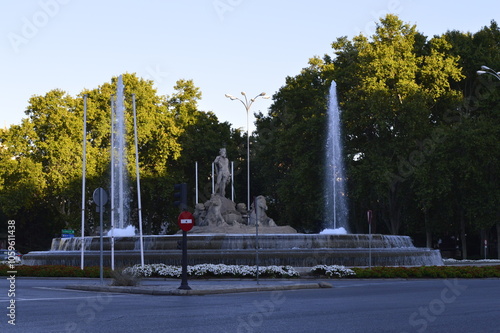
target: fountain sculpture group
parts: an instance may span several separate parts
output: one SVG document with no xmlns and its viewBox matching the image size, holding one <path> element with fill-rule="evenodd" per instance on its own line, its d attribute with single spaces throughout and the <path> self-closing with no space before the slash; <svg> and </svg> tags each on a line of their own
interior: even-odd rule
<svg viewBox="0 0 500 333">
<path fill-rule="evenodd" d="M 289 265 L 297 267 L 309 267 L 320 264 L 331 265 L 361 266 L 391 266 L 442 265 L 440 251 L 415 247 L 408 236 L 324 233 L 320 234 L 301 234 L 289 226 L 279 226 L 266 214 L 267 206 L 264 196 L 257 196 L 249 212 L 245 204 L 237 204 L 226 197 L 225 191 L 230 175 L 226 153 L 223 147 L 214 162 L 217 176 L 215 187 L 210 199 L 204 203 L 196 203 L 194 213 L 195 225 L 188 235 L 188 264 L 218 263 L 256 265 L 256 248 L 259 252 L 259 265 Z M 340 127 L 334 123 L 340 123 L 334 82 L 330 93 L 329 120 L 329 128 L 332 133 L 327 144 L 327 168 L 331 182 L 325 191 L 325 205 L 329 212 L 325 218 L 325 227 L 348 230 L 346 197 L 344 187 L 345 178 L 340 158 Z M 84 242 L 79 238 L 55 238 L 49 251 L 30 252 L 24 256 L 25 264 L 37 265 L 41 264 L 80 265 L 80 250 L 84 246 L 86 266 L 99 266 L 100 245 L 98 237 L 85 237 Z M 182 235 L 143 235 L 144 263 L 162 263 L 174 265 L 181 265 L 181 251 L 179 247 Z M 117 267 L 131 266 L 140 262 L 140 238 L 136 236 L 117 237 L 104 237 L 104 265 L 110 266 L 110 252 L 112 241 L 114 248 L 114 260 Z"/>
</svg>

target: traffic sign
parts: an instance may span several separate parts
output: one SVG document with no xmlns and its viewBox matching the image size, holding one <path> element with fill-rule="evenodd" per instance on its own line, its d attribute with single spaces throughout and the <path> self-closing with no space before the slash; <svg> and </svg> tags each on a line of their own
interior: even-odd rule
<svg viewBox="0 0 500 333">
<path fill-rule="evenodd" d="M 75 231 L 71 229 L 62 229 L 61 232 L 61 237 L 64 238 L 73 238 L 74 236 Z"/>
<path fill-rule="evenodd" d="M 186 232 L 191 230 L 194 225 L 194 217 L 191 213 L 187 211 L 184 211 L 179 214 L 178 219 L 178 225 L 181 230 L 186 231 Z"/>
<path fill-rule="evenodd" d="M 97 188 L 93 193 L 93 199 L 96 205 L 100 206 L 104 206 L 107 203 L 108 199 L 108 195 L 106 191 L 102 188 Z"/>
<path fill-rule="evenodd" d="M 372 210 L 368 210 L 367 212 L 367 216 L 368 224 L 371 224 L 372 222 L 373 216 L 373 212 Z"/>
</svg>

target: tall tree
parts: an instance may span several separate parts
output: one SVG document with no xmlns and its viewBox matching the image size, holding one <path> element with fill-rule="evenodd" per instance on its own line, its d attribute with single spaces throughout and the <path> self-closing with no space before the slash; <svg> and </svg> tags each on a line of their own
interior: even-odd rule
<svg viewBox="0 0 500 333">
<path fill-rule="evenodd" d="M 323 59 L 315 58 L 310 59 L 308 67 L 303 69 L 301 73 L 295 77 L 287 77 L 285 86 L 280 89 L 273 97 L 274 101 L 267 116 L 261 114 L 257 115 L 256 160 L 255 166 L 259 173 L 255 179 L 259 183 L 259 187 L 268 198 L 270 205 L 270 215 L 277 217 L 279 223 L 288 224 L 302 231 L 318 231 L 321 227 L 322 212 L 323 156 L 325 133 L 325 116 L 327 96 L 331 80 L 328 76 L 332 65 L 328 56 Z"/>
<path fill-rule="evenodd" d="M 372 206 L 357 210 L 358 212 L 371 208 L 376 210 L 378 220 L 384 221 L 390 233 L 396 234 L 400 232 L 409 206 L 413 203 L 412 181 L 415 181 L 415 171 L 424 164 L 426 158 L 423 145 L 426 139 L 432 138 L 432 131 L 435 124 L 444 112 L 443 105 L 453 105 L 459 96 L 450 86 L 450 82 L 461 79 L 460 69 L 457 65 L 457 58 L 446 54 L 449 46 L 443 38 L 434 38 L 429 41 L 417 31 L 415 26 L 403 23 L 397 16 L 390 14 L 381 19 L 371 40 L 361 35 L 354 37 L 352 42 L 342 37 L 332 44 L 336 54 L 334 76 L 338 82 L 341 98 L 341 106 L 344 112 L 343 119 L 346 128 L 348 161 L 349 179 L 353 199 L 362 201 Z"/>
<path fill-rule="evenodd" d="M 500 28 L 494 20 L 489 24 L 476 33 L 465 33 L 457 31 L 449 31 L 443 35 L 452 45 L 451 53 L 460 57 L 460 61 L 465 77 L 457 86 L 464 93 L 464 99 L 460 109 L 455 115 L 454 120 L 448 130 L 450 140 L 447 140 L 446 161 L 453 167 L 453 175 L 457 178 L 449 184 L 448 191 L 450 197 L 455 199 L 447 202 L 454 203 L 452 210 L 457 213 L 452 215 L 453 219 L 460 222 L 458 227 L 460 231 L 462 244 L 463 256 L 467 257 L 467 242 L 466 235 L 479 230 L 485 231 L 496 227 L 496 238 L 500 240 L 500 190 L 497 185 L 499 180 L 500 164 L 500 147 L 498 138 L 500 134 L 500 81 L 491 76 L 478 76 L 476 72 L 482 64 L 496 69 L 500 68 Z M 482 239 L 477 239 L 474 247 L 483 250 Z M 497 256 L 500 257 L 500 247 L 497 246 Z"/>
<path fill-rule="evenodd" d="M 30 99 L 25 118 L 21 124 L 0 132 L 0 210 L 24 226 L 21 230 L 28 230 L 38 239 L 34 243 L 28 234 L 18 236 L 27 238 L 34 249 L 46 247 L 61 228 L 69 227 L 79 229 L 81 214 L 83 95 L 87 95 L 87 144 L 86 197 L 91 199 L 92 191 L 98 187 L 109 188 L 110 162 L 110 147 L 111 97 L 116 91 L 116 77 L 112 81 L 90 90 L 85 90 L 75 98 L 58 89 L 50 91 L 44 95 L 35 95 Z M 183 149 L 181 135 L 200 118 L 196 103 L 202 96 L 191 80 L 179 80 L 175 87 L 176 91 L 171 97 L 158 95 L 151 81 L 139 78 L 134 74 L 124 74 L 126 119 L 127 166 L 130 176 L 131 192 L 135 194 L 135 152 L 133 132 L 132 95 L 135 95 L 137 111 L 139 162 L 143 196 L 142 201 L 145 231 L 158 232 L 161 224 L 175 219 L 175 210 L 170 206 L 171 185 L 176 174 L 172 169 L 172 161 L 180 158 Z M 93 219 L 94 215 L 91 200 L 86 201 L 87 234 L 94 231 Z M 137 208 L 133 208 L 129 219 L 137 225 Z M 137 196 L 131 195 L 132 200 L 131 207 L 137 207 Z M 214 129 L 217 125 L 217 119 L 212 119 Z M 227 124 L 220 127 L 227 130 Z"/>
</svg>

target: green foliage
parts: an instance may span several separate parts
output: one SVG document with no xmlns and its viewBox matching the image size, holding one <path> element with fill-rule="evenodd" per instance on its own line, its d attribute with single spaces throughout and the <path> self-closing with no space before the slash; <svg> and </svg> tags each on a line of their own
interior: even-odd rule
<svg viewBox="0 0 500 333">
<path fill-rule="evenodd" d="M 355 272 L 355 276 L 347 276 L 351 278 L 496 278 L 500 277 L 500 266 L 433 266 L 411 267 L 383 267 L 363 268 L 355 267 L 351 269 Z"/>
<path fill-rule="evenodd" d="M 109 188 L 111 111 L 110 100 L 116 89 L 116 78 L 94 89 L 83 91 L 75 98 L 56 88 L 43 95 L 35 95 L 30 100 L 22 123 L 0 132 L 0 211 L 11 219 L 16 220 L 18 242 L 28 250 L 45 249 L 49 246 L 51 237 L 56 237 L 62 228 L 80 229 L 82 173 L 84 94 L 87 102 L 86 143 L 86 199 L 85 208 L 87 235 L 96 231 L 95 208 L 91 200 L 94 189 L 98 187 Z M 142 181 L 142 199 L 144 232 L 158 234 L 163 224 L 174 224 L 177 212 L 171 204 L 171 185 L 181 179 L 187 179 L 194 186 L 194 173 L 183 166 L 200 159 L 205 163 L 207 152 L 206 147 L 197 148 L 198 142 L 188 136 L 198 131 L 197 140 L 219 145 L 232 139 L 233 134 L 228 124 L 219 124 L 215 115 L 199 112 L 196 105 L 202 94 L 191 80 L 179 80 L 174 88 L 175 92 L 170 96 L 159 96 L 153 86 L 153 82 L 139 78 L 134 74 L 123 74 L 125 89 L 127 167 L 130 177 L 131 193 L 135 193 L 135 149 L 133 131 L 133 94 L 136 102 L 140 177 Z M 131 221 L 138 224 L 137 197 L 131 194 Z M 189 152 L 184 155 L 184 162 L 178 162 L 183 152 Z M 170 233 L 177 230 L 170 228 Z"/>
<path fill-rule="evenodd" d="M 269 197 L 270 212 L 275 213 L 278 218 L 278 223 L 287 224 L 304 231 L 318 231 L 321 227 L 321 205 L 322 189 L 320 185 L 323 173 L 323 148 L 325 140 L 325 123 L 326 99 L 331 79 L 327 78 L 331 65 L 326 56 L 324 60 L 314 58 L 310 60 L 310 66 L 302 70 L 301 74 L 293 78 L 288 76 L 285 86 L 273 96 L 274 102 L 267 117 L 261 114 L 257 115 L 257 134 L 255 149 L 255 160 L 254 167 L 259 171 L 257 180 L 259 188 Z"/>
<path fill-rule="evenodd" d="M 269 209 L 267 213 L 280 224 L 288 224 L 303 232 L 317 232 L 322 228 L 323 168 L 327 99 L 332 80 L 336 81 L 344 128 L 343 136 L 350 205 L 351 232 L 367 233 L 366 210 L 371 209 L 375 215 L 372 232 L 427 236 L 427 245 L 431 244 L 432 234 L 460 235 L 463 250 L 466 257 L 466 234 L 483 232 L 486 237 L 496 224 L 500 231 L 500 81 L 489 75 L 478 76 L 476 72 L 482 64 L 500 70 L 500 29 L 495 20 L 475 33 L 452 31 L 429 38 L 418 32 L 417 27 L 403 22 L 392 14 L 380 19 L 372 36 L 339 37 L 332 44 L 332 55 L 311 58 L 307 66 L 298 75 L 287 77 L 284 85 L 273 96 L 273 103 L 267 114 L 256 114 L 256 134 L 250 138 L 252 194 L 266 195 Z M 74 97 L 59 89 L 32 96 L 26 108 L 26 116 L 19 125 L 0 130 L 0 215 L 16 221 L 16 235 L 23 250 L 46 249 L 51 239 L 63 228 L 79 229 L 81 214 L 83 96 L 87 94 L 87 144 L 86 197 L 90 198 L 95 187 L 109 187 L 110 99 L 116 90 L 116 77 L 96 88 L 84 91 Z M 176 209 L 171 205 L 173 183 L 188 182 L 190 190 L 190 207 L 194 206 L 194 162 L 199 162 L 200 202 L 207 200 L 211 192 L 211 164 L 220 147 L 226 147 L 230 159 L 235 162 L 235 184 L 246 184 L 246 135 L 225 123 L 220 123 L 213 112 L 200 112 L 197 105 L 202 95 L 192 80 L 178 80 L 171 95 L 159 95 L 152 82 L 130 74 L 124 74 L 128 152 L 128 170 L 131 176 L 132 193 L 135 193 L 135 153 L 133 141 L 132 94 L 136 97 L 143 221 L 145 233 L 157 234 L 167 223 L 169 232 L 175 232 Z M 95 231 L 96 217 L 92 201 L 85 202 L 88 234 Z M 246 186 L 236 186 L 236 202 L 246 201 Z M 138 221 L 138 209 L 133 208 L 130 220 Z M 131 207 L 137 206 L 137 198 L 133 196 Z"/>
</svg>

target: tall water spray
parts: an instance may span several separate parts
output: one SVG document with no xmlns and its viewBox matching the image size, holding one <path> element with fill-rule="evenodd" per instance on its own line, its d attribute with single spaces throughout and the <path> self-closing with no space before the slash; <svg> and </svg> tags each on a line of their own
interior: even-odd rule
<svg viewBox="0 0 500 333">
<path fill-rule="evenodd" d="M 324 216 L 324 227 L 328 230 L 341 230 L 338 234 L 349 230 L 348 225 L 348 208 L 346 192 L 346 181 L 341 138 L 341 126 L 340 115 L 341 111 L 338 104 L 336 87 L 336 83 L 332 81 L 329 94 L 327 135 L 325 161 L 325 172 L 324 201 L 325 205 Z"/>
<path fill-rule="evenodd" d="M 112 103 L 111 156 L 111 209 L 112 207 L 111 215 L 112 225 L 116 228 L 123 229 L 128 225 L 129 205 L 129 194 L 125 139 L 126 131 L 125 115 L 124 96 L 124 86 L 121 74 L 117 81 L 117 88 L 116 95 Z"/>
</svg>

